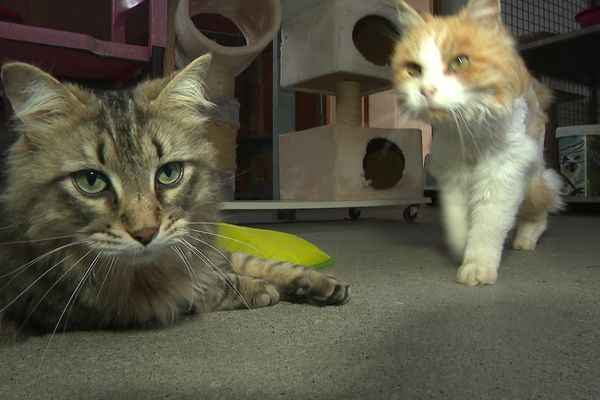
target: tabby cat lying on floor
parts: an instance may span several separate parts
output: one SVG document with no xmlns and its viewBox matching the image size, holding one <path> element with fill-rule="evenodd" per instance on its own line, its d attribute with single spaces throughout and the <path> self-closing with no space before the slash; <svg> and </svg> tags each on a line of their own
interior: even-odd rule
<svg viewBox="0 0 600 400">
<path fill-rule="evenodd" d="M 97 94 L 58 81 L 35 67 L 20 63 L 6 64 L 1 72 L 5 90 L 14 110 L 19 137 L 9 152 L 1 201 L 2 207 L 0 229 L 0 333 L 10 338 L 15 332 L 40 333 L 61 330 L 112 329 L 168 325 L 184 313 L 271 306 L 281 300 L 324 305 L 345 304 L 349 295 L 348 285 L 322 273 L 289 263 L 268 261 L 240 254 L 225 254 L 214 247 L 216 224 L 219 220 L 219 191 L 215 168 L 215 148 L 203 137 L 204 111 L 210 106 L 203 93 L 203 84 L 210 56 L 198 59 L 173 77 L 146 82 L 132 90 Z"/>
</svg>

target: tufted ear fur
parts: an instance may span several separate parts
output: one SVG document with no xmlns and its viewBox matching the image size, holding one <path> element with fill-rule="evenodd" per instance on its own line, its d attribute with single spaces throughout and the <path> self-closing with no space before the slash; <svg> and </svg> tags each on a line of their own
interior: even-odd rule
<svg viewBox="0 0 600 400">
<path fill-rule="evenodd" d="M 411 30 L 419 26 L 425 22 L 422 16 L 411 6 L 404 0 L 397 0 L 397 7 L 399 22 L 403 32 Z"/>
<path fill-rule="evenodd" d="M 197 113 L 200 108 L 210 107 L 213 104 L 206 98 L 205 91 L 205 84 L 207 72 L 212 58 L 209 53 L 198 58 L 173 76 L 164 80 L 164 86 L 152 104 L 165 110 L 179 111 Z"/>
<path fill-rule="evenodd" d="M 38 68 L 31 65 L 19 62 L 13 62 L 3 66 L 1 74 L 5 92 L 13 108 L 16 117 L 26 126 L 34 124 L 50 124 L 54 118 L 71 114 L 80 104 L 73 92 L 54 78 Z"/>
<path fill-rule="evenodd" d="M 501 18 L 501 9 L 500 0 L 469 0 L 469 2 L 461 12 L 462 16 L 479 24 L 484 27 L 491 29 L 499 29 L 502 23 Z"/>
</svg>

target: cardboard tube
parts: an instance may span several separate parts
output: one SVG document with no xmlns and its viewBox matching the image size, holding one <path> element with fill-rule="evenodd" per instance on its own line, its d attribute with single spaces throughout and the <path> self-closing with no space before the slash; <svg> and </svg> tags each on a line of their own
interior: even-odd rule
<svg viewBox="0 0 600 400">
<path fill-rule="evenodd" d="M 343 81 L 336 83 L 336 123 L 339 124 L 354 126 L 362 126 L 360 83 L 355 81 Z"/>
<path fill-rule="evenodd" d="M 223 122 L 214 122 L 212 121 L 207 123 L 206 128 L 206 136 L 207 140 L 214 144 L 214 145 L 217 150 L 217 170 L 225 172 L 235 172 L 236 168 L 236 141 L 237 127 L 233 125 Z"/>
<path fill-rule="evenodd" d="M 207 94 L 211 97 L 233 97 L 234 79 L 241 72 L 270 44 L 277 33 L 281 23 L 281 6 L 279 0 L 179 0 L 175 24 L 177 37 L 176 56 L 177 67 L 182 67 L 203 54 L 212 53 L 212 60 L 207 77 Z M 192 17 L 199 14 L 217 14 L 229 19 L 236 25 L 246 40 L 246 46 L 223 46 L 205 36 L 193 23 Z"/>
</svg>

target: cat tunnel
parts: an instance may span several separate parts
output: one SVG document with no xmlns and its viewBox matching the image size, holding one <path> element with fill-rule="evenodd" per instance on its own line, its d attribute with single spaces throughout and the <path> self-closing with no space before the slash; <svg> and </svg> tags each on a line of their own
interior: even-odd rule
<svg viewBox="0 0 600 400">
<path fill-rule="evenodd" d="M 179 69 L 205 53 L 212 53 L 212 60 L 206 80 L 208 97 L 217 105 L 207 127 L 207 136 L 216 144 L 218 151 L 218 165 L 224 176 L 224 180 L 230 182 L 229 190 L 233 189 L 236 166 L 236 133 L 239 126 L 239 103 L 234 99 L 235 79 L 271 42 L 279 30 L 282 18 L 280 0 L 180 0 L 177 7 L 175 22 L 176 36 L 176 64 Z M 233 23 L 244 38 L 245 45 L 224 45 L 206 35 L 206 31 L 198 28 L 193 20 L 199 16 L 216 16 L 227 19 Z M 225 196 L 232 199 L 233 190 Z"/>
<path fill-rule="evenodd" d="M 394 0 L 365 0 L 353 3 L 349 8 L 346 0 L 329 0 L 318 4 L 284 22 L 282 26 L 281 65 L 281 86 L 291 90 L 335 96 L 335 123 L 303 131 L 287 133 L 279 137 L 280 197 L 285 200 L 316 201 L 375 200 L 421 197 L 423 192 L 421 131 L 414 129 L 381 129 L 362 126 L 362 110 L 361 97 L 391 88 L 391 70 L 389 64 L 397 35 L 396 22 L 397 18 Z"/>
</svg>

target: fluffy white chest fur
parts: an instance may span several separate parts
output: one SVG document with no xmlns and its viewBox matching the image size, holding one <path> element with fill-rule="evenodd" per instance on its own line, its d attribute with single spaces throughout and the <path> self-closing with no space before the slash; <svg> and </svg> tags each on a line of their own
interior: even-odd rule
<svg viewBox="0 0 600 400">
<path fill-rule="evenodd" d="M 489 284 L 496 282 L 503 244 L 509 230 L 514 226 L 518 211 L 525 199 L 532 182 L 541 181 L 557 190 L 560 185 L 560 179 L 549 170 L 545 170 L 543 164 L 543 144 L 526 133 L 528 110 L 526 101 L 522 98 L 517 98 L 510 113 L 504 117 L 492 120 L 483 118 L 468 125 L 449 124 L 436 126 L 432 150 L 431 172 L 436 177 L 440 193 L 443 219 L 449 248 L 463 263 L 458 273 L 458 281 L 469 284 Z M 515 248 L 523 250 L 533 249 L 539 237 L 546 227 L 546 216 L 544 212 L 535 220 L 531 218 L 521 222 L 514 244 Z"/>
</svg>

